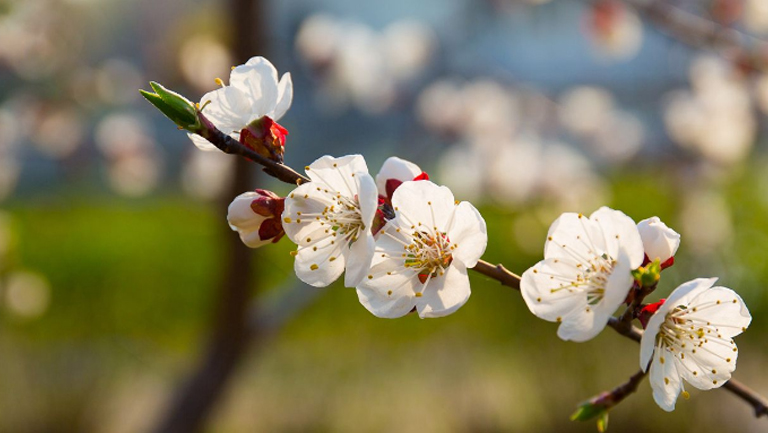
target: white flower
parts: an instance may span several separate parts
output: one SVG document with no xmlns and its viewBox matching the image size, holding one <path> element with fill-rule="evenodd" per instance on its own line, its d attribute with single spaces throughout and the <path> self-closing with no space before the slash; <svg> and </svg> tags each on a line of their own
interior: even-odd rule
<svg viewBox="0 0 768 433">
<path fill-rule="evenodd" d="M 428 180 L 428 176 L 415 164 L 409 161 L 396 157 L 390 157 L 385 161 L 376 177 L 376 183 L 379 196 L 391 198 L 394 191 L 398 186 L 404 182 L 414 180 L 418 177 L 422 177 Z"/>
<path fill-rule="evenodd" d="M 559 323 L 558 336 L 564 340 L 585 341 L 594 337 L 604 328 L 609 319 L 624 301 L 633 284 L 631 272 L 642 264 L 644 257 L 642 242 L 634 221 L 621 212 L 604 207 L 595 212 L 588 218 L 580 214 L 564 213 L 551 225 L 545 246 L 544 259 L 524 273 L 521 282 L 521 292 L 526 303 L 531 312 L 542 319 Z"/>
<path fill-rule="evenodd" d="M 487 234 L 485 222 L 475 207 L 467 202 L 456 203 L 450 189 L 425 180 L 404 182 L 395 191 L 391 201 L 396 215 L 379 233 L 374 257 L 370 271 L 357 288 L 358 297 L 363 305 L 376 316 L 387 318 L 400 317 L 408 313 L 415 307 L 420 317 L 439 317 L 453 313 L 467 301 L 471 293 L 467 269 L 475 266 L 487 246 Z"/>
<path fill-rule="evenodd" d="M 751 321 L 751 316 L 743 301 L 733 290 L 723 287 L 712 287 L 717 278 L 693 280 L 683 284 L 676 289 L 650 319 L 641 341 L 640 365 L 644 372 L 650 367 L 650 381 L 655 402 L 666 411 L 673 411 L 678 394 L 682 391 L 687 396 L 683 388 L 682 379 L 699 389 L 706 390 L 722 386 L 729 379 L 736 366 L 738 351 L 732 338 L 744 331 Z"/>
<path fill-rule="evenodd" d="M 235 67 L 231 72 L 229 87 L 219 81 L 222 87 L 206 94 L 201 98 L 200 105 L 205 116 L 221 131 L 232 136 L 237 139 L 240 131 L 253 121 L 266 115 L 276 122 L 283 116 L 290 106 L 292 101 L 292 82 L 290 73 L 284 73 L 279 82 L 277 72 L 273 65 L 263 57 L 252 57 L 246 64 Z M 216 150 L 214 146 L 204 138 L 195 134 L 188 134 L 196 146 L 203 150 Z"/>
<path fill-rule="evenodd" d="M 645 253 L 649 260 L 653 261 L 657 259 L 663 264 L 674 256 L 680 244 L 680 235 L 665 224 L 657 217 L 652 217 L 638 222 L 637 227 L 642 240 Z"/>
<path fill-rule="evenodd" d="M 345 285 L 349 288 L 357 285 L 369 269 L 374 250 L 374 241 L 371 229 L 378 202 L 375 182 L 369 174 L 365 160 L 359 154 L 337 158 L 324 156 L 312 163 L 306 170 L 311 182 L 300 185 L 286 198 L 284 211 L 282 215 L 284 229 L 289 238 L 298 245 L 294 267 L 298 277 L 307 284 L 318 287 L 324 287 L 336 280 L 346 268 Z"/>
<path fill-rule="evenodd" d="M 284 234 L 280 221 L 281 214 L 283 211 L 284 199 L 269 191 L 257 189 L 256 191 L 243 193 L 235 198 L 228 208 L 227 218 L 231 229 L 238 232 L 242 241 L 249 247 L 256 248 L 271 242 L 277 242 Z"/>
</svg>

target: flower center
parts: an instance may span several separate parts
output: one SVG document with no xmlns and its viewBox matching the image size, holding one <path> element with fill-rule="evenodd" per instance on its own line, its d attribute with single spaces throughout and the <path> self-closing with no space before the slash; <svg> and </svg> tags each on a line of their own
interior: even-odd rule
<svg viewBox="0 0 768 433">
<path fill-rule="evenodd" d="M 330 206 L 325 207 L 321 215 L 322 219 L 327 223 L 331 225 L 333 230 L 344 238 L 348 243 L 352 243 L 356 241 L 361 233 L 365 231 L 366 227 L 362 220 L 362 215 L 357 197 L 353 199 L 345 196 L 337 195 L 334 199 L 335 203 Z"/>
<path fill-rule="evenodd" d="M 586 293 L 588 305 L 593 306 L 597 304 L 604 298 L 607 282 L 617 262 L 607 254 L 599 255 L 595 255 L 586 260 L 586 264 L 580 263 L 576 265 L 580 272 L 576 276 L 570 285 L 562 285 L 559 288 L 551 289 L 551 293 L 555 293 L 564 290 L 575 293 Z"/>
<path fill-rule="evenodd" d="M 405 266 L 419 271 L 419 279 L 423 284 L 430 278 L 443 275 L 445 270 L 452 263 L 451 244 L 446 234 L 441 232 L 431 233 L 424 231 L 413 232 L 412 241 L 406 248 L 408 255 L 404 265 Z"/>
<path fill-rule="evenodd" d="M 705 353 L 709 356 L 714 356 L 730 363 L 734 359 L 728 353 L 737 351 L 734 341 L 730 338 L 724 338 L 719 331 L 719 327 L 733 327 L 725 324 L 715 324 L 705 319 L 695 316 L 698 311 L 718 306 L 722 301 L 714 301 L 691 307 L 681 305 L 676 307 L 666 315 L 665 321 L 661 324 L 657 336 L 657 346 L 663 346 L 673 353 L 677 353 L 681 360 L 685 360 L 686 353 L 696 357 L 698 352 Z M 692 369 L 692 373 L 695 377 L 701 373 L 697 369 Z M 666 362 L 662 356 L 661 363 Z M 697 368 L 702 366 L 696 364 Z"/>
</svg>

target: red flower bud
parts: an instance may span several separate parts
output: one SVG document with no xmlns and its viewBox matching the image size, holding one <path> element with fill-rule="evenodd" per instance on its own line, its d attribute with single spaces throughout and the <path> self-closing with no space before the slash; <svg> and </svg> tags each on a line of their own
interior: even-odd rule
<svg viewBox="0 0 768 433">
<path fill-rule="evenodd" d="M 284 145 L 289 131 L 267 116 L 264 116 L 251 123 L 240 132 L 240 142 L 255 151 L 260 155 L 279 163 L 283 163 Z"/>
</svg>

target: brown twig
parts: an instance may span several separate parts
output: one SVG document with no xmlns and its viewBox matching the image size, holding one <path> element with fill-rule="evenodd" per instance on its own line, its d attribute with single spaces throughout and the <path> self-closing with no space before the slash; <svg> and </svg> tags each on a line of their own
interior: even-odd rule
<svg viewBox="0 0 768 433">
<path fill-rule="evenodd" d="M 296 185 L 310 181 L 308 178 L 295 171 L 290 167 L 264 157 L 217 128 L 206 118 L 201 111 L 198 115 L 201 121 L 203 128 L 199 134 L 225 153 L 242 156 L 265 167 L 265 172 L 279 180 L 291 184 Z"/>
<path fill-rule="evenodd" d="M 493 265 L 488 262 L 481 260 L 479 260 L 476 266 L 472 270 L 498 281 L 503 285 L 510 287 L 519 291 L 520 289 L 520 285 L 521 277 L 508 270 L 501 264 Z"/>
<path fill-rule="evenodd" d="M 726 57 L 749 70 L 765 70 L 768 65 L 768 42 L 724 26 L 679 8 L 664 1 L 656 0 L 622 0 L 636 10 L 666 33 L 678 40 L 695 48 L 713 49 L 720 52 Z"/>
<path fill-rule="evenodd" d="M 616 406 L 636 391 L 640 383 L 645 377 L 647 373 L 642 370 L 640 370 L 630 377 L 628 381 L 616 387 L 610 391 L 604 392 L 589 400 L 588 405 L 592 406 L 593 411 L 597 408 L 606 411 Z"/>
</svg>

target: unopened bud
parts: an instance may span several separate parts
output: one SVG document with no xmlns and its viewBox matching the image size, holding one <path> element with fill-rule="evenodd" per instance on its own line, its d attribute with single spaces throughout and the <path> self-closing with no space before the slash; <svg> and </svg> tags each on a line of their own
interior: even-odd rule
<svg viewBox="0 0 768 433">
<path fill-rule="evenodd" d="M 268 116 L 264 116 L 250 123 L 247 127 L 242 130 L 240 136 L 240 142 L 266 158 L 279 163 L 283 163 L 284 147 L 286 138 L 288 131 Z"/>
<path fill-rule="evenodd" d="M 247 192 L 237 196 L 229 206 L 227 218 L 231 228 L 239 233 L 241 240 L 249 247 L 256 248 L 271 242 L 275 243 L 285 234 L 280 220 L 284 207 L 284 198 L 278 196 L 270 191 L 258 189 L 252 192 Z"/>
<path fill-rule="evenodd" d="M 175 123 L 179 128 L 187 130 L 191 132 L 199 132 L 201 125 L 197 115 L 198 111 L 193 103 L 181 95 L 164 87 L 158 83 L 150 81 L 150 85 L 155 92 L 153 93 L 142 90 L 139 91 L 143 96 L 167 117 Z"/>
<path fill-rule="evenodd" d="M 680 235 L 665 224 L 657 217 L 652 217 L 639 222 L 637 227 L 642 239 L 644 250 L 649 262 L 658 259 L 662 265 L 661 269 L 671 266 L 674 262 L 674 256 L 680 244 Z"/>
</svg>

